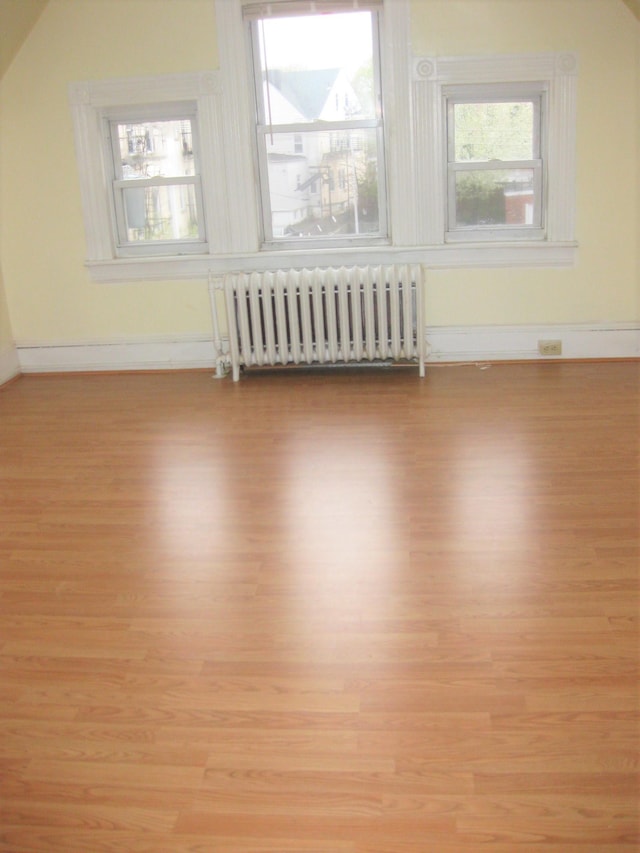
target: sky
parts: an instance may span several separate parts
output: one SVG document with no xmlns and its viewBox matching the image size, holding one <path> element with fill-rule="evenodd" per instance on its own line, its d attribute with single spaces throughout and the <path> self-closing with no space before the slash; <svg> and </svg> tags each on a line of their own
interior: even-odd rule
<svg viewBox="0 0 640 853">
<path fill-rule="evenodd" d="M 328 68 L 343 67 L 351 74 L 370 57 L 372 52 L 371 31 L 368 12 L 352 13 L 293 17 L 289 18 L 272 18 L 264 20 L 264 29 L 267 46 L 267 64 L 271 67 L 303 69 L 308 68 Z"/>
</svg>

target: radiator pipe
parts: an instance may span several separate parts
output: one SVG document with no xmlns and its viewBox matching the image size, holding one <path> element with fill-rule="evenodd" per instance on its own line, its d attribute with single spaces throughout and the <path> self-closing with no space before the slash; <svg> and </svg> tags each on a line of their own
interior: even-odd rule
<svg viewBox="0 0 640 853">
<path fill-rule="evenodd" d="M 214 357 L 216 368 L 215 379 L 222 379 L 226 377 L 229 371 L 228 358 L 224 355 L 222 340 L 219 327 L 216 306 L 215 307 L 216 290 L 221 289 L 221 284 L 217 283 L 215 278 L 210 272 L 209 276 L 208 287 L 212 320 L 213 334 Z"/>
</svg>

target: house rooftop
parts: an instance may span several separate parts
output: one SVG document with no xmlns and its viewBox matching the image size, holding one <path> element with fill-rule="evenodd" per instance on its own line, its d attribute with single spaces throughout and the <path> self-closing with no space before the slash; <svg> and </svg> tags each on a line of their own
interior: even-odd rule
<svg viewBox="0 0 640 853">
<path fill-rule="evenodd" d="M 323 110 L 330 92 L 340 72 L 338 68 L 322 69 L 291 71 L 276 69 L 269 69 L 268 78 L 270 83 L 278 89 L 282 94 L 306 119 L 313 120 L 318 119 Z"/>
</svg>

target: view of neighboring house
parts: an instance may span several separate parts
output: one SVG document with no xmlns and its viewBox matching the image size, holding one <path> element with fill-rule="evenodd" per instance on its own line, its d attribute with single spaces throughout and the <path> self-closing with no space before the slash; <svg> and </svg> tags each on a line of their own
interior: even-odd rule
<svg viewBox="0 0 640 853">
<path fill-rule="evenodd" d="M 117 156 L 116 179 L 121 179 L 122 184 L 116 205 L 116 217 L 123 209 L 124 219 L 121 225 L 129 241 L 142 241 L 183 238 L 197 233 L 198 229 L 193 184 L 168 185 L 163 182 L 170 178 L 180 179 L 195 175 L 191 123 L 188 118 L 131 124 L 123 122 L 116 122 Z M 154 179 L 161 179 L 159 185 L 154 185 Z"/>
<path fill-rule="evenodd" d="M 359 203 L 359 185 L 366 181 L 369 165 L 368 148 L 376 143 L 370 130 L 320 130 L 304 131 L 304 125 L 313 122 L 339 122 L 356 117 L 362 112 L 360 102 L 345 72 L 340 69 L 318 70 L 270 70 L 264 82 L 264 102 L 268 111 L 267 122 L 269 126 L 297 125 L 293 130 L 267 132 L 266 142 L 273 237 L 297 235 L 313 236 L 337 233 L 346 228 L 356 233 L 365 230 L 369 211 Z"/>
</svg>

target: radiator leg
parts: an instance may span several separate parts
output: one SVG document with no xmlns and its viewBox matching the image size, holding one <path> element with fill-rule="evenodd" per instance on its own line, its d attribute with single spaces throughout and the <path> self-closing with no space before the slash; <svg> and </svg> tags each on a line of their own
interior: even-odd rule
<svg viewBox="0 0 640 853">
<path fill-rule="evenodd" d="M 224 357 L 218 357 L 216 360 L 216 372 L 214 378 L 219 379 L 223 379 L 228 375 L 229 371 L 229 367 Z"/>
</svg>

